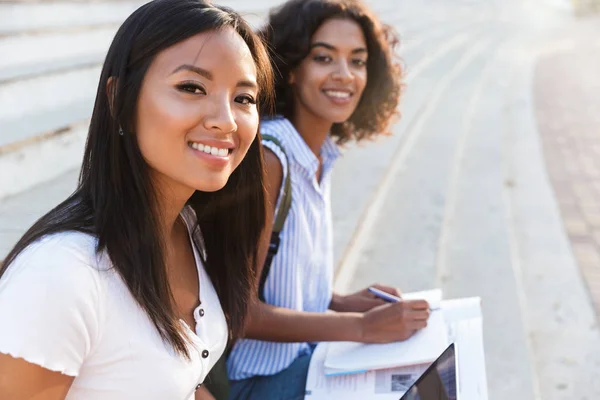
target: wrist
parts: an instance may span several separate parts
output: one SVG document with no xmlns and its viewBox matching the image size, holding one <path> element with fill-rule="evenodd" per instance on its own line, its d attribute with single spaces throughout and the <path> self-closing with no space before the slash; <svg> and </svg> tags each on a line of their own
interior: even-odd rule
<svg viewBox="0 0 600 400">
<path fill-rule="evenodd" d="M 342 312 L 346 310 L 344 308 L 345 300 L 346 296 L 334 293 L 331 300 L 329 307 L 330 310 L 338 312 Z"/>
<path fill-rule="evenodd" d="M 348 318 L 349 326 L 346 332 L 348 337 L 344 339 L 345 341 L 360 342 L 364 342 L 365 330 L 364 317 L 364 313 L 345 313 L 344 317 Z"/>
</svg>

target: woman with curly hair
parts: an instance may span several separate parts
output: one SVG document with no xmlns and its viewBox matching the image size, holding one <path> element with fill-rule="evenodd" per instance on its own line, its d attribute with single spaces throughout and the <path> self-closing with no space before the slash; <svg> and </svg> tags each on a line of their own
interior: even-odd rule
<svg viewBox="0 0 600 400">
<path fill-rule="evenodd" d="M 292 202 L 281 234 L 278 252 L 271 252 L 272 264 L 259 293 L 262 301 L 251 307 L 245 339 L 236 343 L 228 360 L 228 371 L 231 382 L 230 399 L 303 399 L 307 371 L 314 343 L 322 341 L 349 341 L 378 343 L 405 340 L 426 325 L 429 314 L 427 301 L 419 300 L 387 304 L 365 290 L 345 296 L 333 292 L 333 252 L 331 208 L 330 202 L 331 170 L 343 143 L 367 139 L 386 132 L 397 108 L 401 87 L 402 70 L 394 61 L 393 49 L 397 41 L 391 29 L 381 23 L 364 4 L 356 0 L 290 0 L 270 13 L 268 24 L 261 33 L 267 44 L 276 74 L 276 117 L 265 119 L 261 125 L 267 173 L 267 188 L 269 201 L 267 226 L 272 226 L 275 211 L 280 208 L 286 179 L 290 178 Z M 263 236 L 266 250 L 272 232 L 268 229 Z M 395 289 L 379 285 L 379 289 L 398 295 Z"/>
</svg>

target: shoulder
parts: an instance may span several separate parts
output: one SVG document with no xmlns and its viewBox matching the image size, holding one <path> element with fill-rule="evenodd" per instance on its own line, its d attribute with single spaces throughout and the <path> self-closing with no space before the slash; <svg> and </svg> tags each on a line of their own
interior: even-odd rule
<svg viewBox="0 0 600 400">
<path fill-rule="evenodd" d="M 78 232 L 64 232 L 45 236 L 26 247 L 8 266 L 5 273 L 0 280 L 0 295 L 4 290 L 3 286 L 43 284 L 45 290 L 54 290 L 59 294 L 67 295 L 75 291 L 95 291 L 101 271 L 110 268 L 107 257 L 96 253 L 97 239 L 93 236 Z"/>
<path fill-rule="evenodd" d="M 287 128 L 290 123 L 286 118 L 279 116 L 274 117 L 261 120 L 260 125 L 260 130 L 263 135 L 268 134 L 268 135 L 279 136 Z"/>
<path fill-rule="evenodd" d="M 264 146 L 264 155 L 266 175 L 267 186 L 267 190 L 272 201 L 277 198 L 280 189 L 282 184 L 284 173 L 282 162 L 279 155 L 278 155 L 272 150 L 268 147 Z"/>
<path fill-rule="evenodd" d="M 96 253 L 96 238 L 75 231 L 49 235 L 28 246 L 9 264 L 4 275 L 0 279 L 0 324 L 3 328 L 0 338 L 0 351 L 24 359 L 48 369 L 76 376 L 98 337 L 103 312 L 102 301 L 106 296 L 101 275 L 107 272 L 99 270 Z"/>
</svg>

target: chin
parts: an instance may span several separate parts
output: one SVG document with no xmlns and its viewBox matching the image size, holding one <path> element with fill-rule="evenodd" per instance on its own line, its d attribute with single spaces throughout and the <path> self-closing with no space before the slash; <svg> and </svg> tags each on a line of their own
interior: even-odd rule
<svg viewBox="0 0 600 400">
<path fill-rule="evenodd" d="M 323 120 L 331 122 L 333 124 L 340 124 L 345 122 L 349 120 L 353 113 L 355 109 L 354 107 L 351 111 L 330 112 L 333 110 L 328 110 L 331 111 L 325 114 L 321 114 L 321 117 Z"/>
<path fill-rule="evenodd" d="M 326 119 L 330 121 L 334 124 L 340 124 L 344 123 L 349 120 L 352 114 L 343 114 L 345 115 L 340 115 L 330 116 L 330 117 Z"/>
<path fill-rule="evenodd" d="M 197 191 L 206 192 L 215 192 L 220 190 L 224 188 L 228 180 L 224 178 L 223 179 L 215 178 L 217 179 L 205 180 L 201 182 L 197 182 L 194 187 Z"/>
</svg>

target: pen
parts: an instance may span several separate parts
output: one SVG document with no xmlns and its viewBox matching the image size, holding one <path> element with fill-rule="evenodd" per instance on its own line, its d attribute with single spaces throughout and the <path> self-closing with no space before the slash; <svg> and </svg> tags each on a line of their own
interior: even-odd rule
<svg viewBox="0 0 600 400">
<path fill-rule="evenodd" d="M 402 299 L 396 296 L 387 293 L 378 289 L 369 286 L 368 291 L 378 297 L 386 301 L 394 303 L 397 302 L 401 301 Z"/>
<path fill-rule="evenodd" d="M 378 297 L 388 302 L 395 303 L 401 301 L 402 299 L 396 296 L 392 295 L 380 290 L 373 287 L 368 287 L 368 291 L 377 297 Z M 429 311 L 434 311 L 439 309 L 439 307 L 434 307 L 429 309 L 431 310 Z"/>
</svg>

